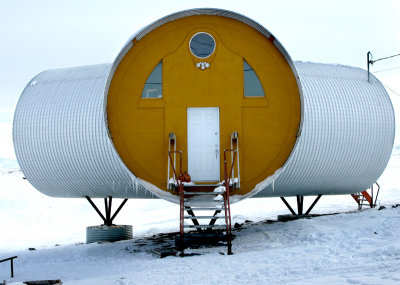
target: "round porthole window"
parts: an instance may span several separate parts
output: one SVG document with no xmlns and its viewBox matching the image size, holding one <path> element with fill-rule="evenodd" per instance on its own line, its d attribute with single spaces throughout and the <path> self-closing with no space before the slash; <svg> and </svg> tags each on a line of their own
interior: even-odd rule
<svg viewBox="0 0 400 285">
<path fill-rule="evenodd" d="M 190 49 L 193 55 L 194 55 L 199 58 L 206 58 L 210 56 L 214 51 L 216 46 L 214 38 L 209 34 L 204 32 L 199 32 L 194 35 L 191 39 L 189 43 Z"/>
</svg>

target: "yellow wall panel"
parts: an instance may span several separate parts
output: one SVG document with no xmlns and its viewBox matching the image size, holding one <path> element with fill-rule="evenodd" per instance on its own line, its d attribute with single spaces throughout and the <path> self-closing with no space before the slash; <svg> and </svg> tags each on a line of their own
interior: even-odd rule
<svg viewBox="0 0 400 285">
<path fill-rule="evenodd" d="M 183 168 L 187 170 L 187 107 L 220 107 L 220 176 L 223 180 L 223 148 L 230 148 L 230 134 L 235 131 L 239 132 L 241 178 L 242 184 L 238 194 L 244 194 L 250 192 L 256 184 L 273 173 L 284 164 L 294 145 L 300 120 L 300 97 L 295 77 L 285 59 L 271 41 L 252 28 L 241 22 L 223 17 L 202 15 L 186 17 L 164 24 L 137 41 L 122 60 L 112 79 L 107 100 L 107 112 L 109 129 L 115 146 L 123 161 L 135 175 L 165 190 L 167 178 L 166 174 L 168 146 L 168 134 L 172 132 L 177 135 L 177 149 L 183 151 Z M 247 61 L 257 73 L 265 92 L 266 98 L 243 98 L 243 60 Z M 208 59 L 197 59 L 189 50 L 189 39 L 198 32 L 206 32 L 212 35 L 216 43 L 216 49 Z M 163 99 L 140 98 L 146 80 L 159 61 L 163 61 Z M 201 70 L 195 66 L 198 61 L 207 61 L 211 66 L 205 70 Z"/>
</svg>

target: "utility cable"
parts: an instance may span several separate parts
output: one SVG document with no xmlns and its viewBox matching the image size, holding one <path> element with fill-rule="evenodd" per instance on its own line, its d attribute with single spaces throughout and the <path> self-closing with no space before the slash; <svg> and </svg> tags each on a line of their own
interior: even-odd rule
<svg viewBox="0 0 400 285">
<path fill-rule="evenodd" d="M 372 72 L 370 73 L 378 73 L 392 70 L 399 69 L 400 69 L 400 66 L 392 68 L 381 70 L 380 70 Z"/>
<path fill-rule="evenodd" d="M 381 81 L 382 84 L 392 92 L 398 96 L 400 96 L 400 94 L 395 91 L 387 85 Z"/>
<path fill-rule="evenodd" d="M 380 58 L 376 60 L 371 60 L 371 64 L 372 64 L 378 61 L 391 58 L 398 56 L 400 56 L 400 54 L 394 54 L 396 55 L 388 56 L 389 57 Z"/>
</svg>

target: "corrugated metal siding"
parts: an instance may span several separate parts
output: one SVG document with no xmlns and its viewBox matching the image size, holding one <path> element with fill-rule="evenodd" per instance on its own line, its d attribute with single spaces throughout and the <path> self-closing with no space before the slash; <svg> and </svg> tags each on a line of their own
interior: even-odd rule
<svg viewBox="0 0 400 285">
<path fill-rule="evenodd" d="M 373 76 L 371 85 L 367 82 L 365 70 L 346 66 L 322 64 L 299 62 L 295 62 L 303 88 L 304 109 L 303 128 L 295 149 L 281 173 L 274 181 L 255 196 L 259 197 L 328 194 L 344 194 L 355 193 L 366 189 L 376 181 L 384 170 L 390 157 L 393 146 L 395 130 L 394 112 L 389 96 L 380 82 Z"/>
<path fill-rule="evenodd" d="M 105 84 L 111 68 L 110 64 L 97 65 L 45 71 L 39 74 L 30 81 L 24 90 L 18 102 L 14 118 L 13 135 L 15 151 L 18 161 L 25 176 L 35 188 L 47 195 L 57 197 L 103 197 L 112 196 L 118 198 L 150 198 L 154 196 L 142 186 L 133 175 L 129 173 L 114 150 L 106 131 L 103 108 L 104 92 Z"/>
<path fill-rule="evenodd" d="M 97 242 L 111 242 L 123 240 L 127 240 L 132 239 L 133 235 L 132 226 L 130 225 L 121 225 L 123 226 L 117 225 L 119 226 L 91 226 L 86 228 L 86 244 Z"/>
</svg>

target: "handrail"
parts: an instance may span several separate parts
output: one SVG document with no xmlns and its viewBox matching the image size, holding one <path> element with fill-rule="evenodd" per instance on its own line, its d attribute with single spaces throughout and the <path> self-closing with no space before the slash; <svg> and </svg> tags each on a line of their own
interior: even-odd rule
<svg viewBox="0 0 400 285">
<path fill-rule="evenodd" d="M 173 171 L 175 180 L 178 184 L 178 188 L 179 186 L 178 180 L 179 181 L 180 181 L 182 177 L 182 151 L 168 151 L 168 156 L 170 160 L 170 162 L 172 166 Z M 180 157 L 180 173 L 179 177 L 177 176 L 175 166 L 171 156 L 171 153 L 178 153 Z"/>
<path fill-rule="evenodd" d="M 169 151 L 168 154 L 172 167 L 175 179 L 178 185 L 179 192 L 180 198 L 180 238 L 182 250 L 183 253 L 184 231 L 184 192 L 182 178 L 183 178 L 182 169 L 182 151 Z M 177 176 L 175 166 L 171 156 L 171 153 L 178 153 L 180 157 L 180 173 L 179 177 Z"/>
<path fill-rule="evenodd" d="M 169 136 L 168 151 L 171 151 L 171 145 L 173 145 L 173 151 L 176 151 L 176 144 L 177 146 L 176 135 L 174 133 L 170 133 Z M 167 189 L 171 189 L 169 188 L 170 170 L 170 164 L 168 160 L 167 165 Z M 176 163 L 176 155 L 174 152 L 174 166 Z"/>
<path fill-rule="evenodd" d="M 236 165 L 237 169 L 237 175 L 238 181 L 236 186 L 238 187 L 236 188 L 240 188 L 240 173 L 239 150 L 239 136 L 237 131 L 234 131 L 231 135 L 230 137 L 231 141 L 231 149 L 234 149 L 234 142 L 236 145 L 237 161 Z M 232 162 L 234 160 L 233 156 L 233 152 L 231 152 L 231 158 Z M 235 177 L 235 171 L 233 168 L 233 173 L 232 177 Z"/>
<path fill-rule="evenodd" d="M 373 184 L 376 184 L 378 188 L 377 191 L 375 198 L 374 207 L 376 206 L 377 201 L 380 189 L 380 185 L 376 182 Z M 372 184 L 371 189 L 373 186 Z"/>
<path fill-rule="evenodd" d="M 232 174 L 233 167 L 235 162 L 236 154 L 236 150 L 232 149 L 224 149 L 224 166 L 225 188 L 224 198 L 225 218 L 227 235 L 228 251 L 228 255 L 232 255 L 231 244 L 231 220 L 230 203 L 229 199 L 230 185 L 230 181 Z M 229 172 L 229 176 L 228 177 L 227 166 L 227 162 L 226 153 L 229 152 L 233 152 L 233 159 L 231 163 L 231 167 Z"/>
<path fill-rule="evenodd" d="M 234 168 L 237 152 L 235 149 L 224 149 L 224 164 L 225 186 L 225 191 L 223 195 L 224 199 L 225 220 L 226 226 L 226 236 L 228 247 L 228 255 L 232 255 L 232 245 L 231 240 L 232 222 L 231 217 L 229 191 L 230 193 L 230 182 Z M 177 184 L 180 198 L 180 245 L 183 256 L 184 242 L 184 209 L 185 211 L 184 196 L 183 178 L 182 169 L 182 151 L 168 151 L 168 155 L 172 168 L 175 180 Z M 173 160 L 172 155 L 177 153 L 179 154 L 179 163 L 180 171 L 178 176 L 176 167 Z M 230 168 L 228 173 L 227 156 L 227 152 L 233 152 L 233 158 L 231 162 Z"/>
<path fill-rule="evenodd" d="M 377 204 L 377 201 L 380 189 L 380 185 L 376 182 L 374 182 L 369 188 L 365 190 L 358 193 L 352 194 L 350 195 L 354 198 L 358 205 L 358 209 L 361 210 L 363 205 L 365 205 L 364 202 L 366 201 L 370 207 L 371 208 L 375 208 Z M 374 187 L 375 183 L 377 187 L 377 191 L 378 192 L 374 193 Z M 368 193 L 368 190 L 370 190 L 371 194 Z"/>
<path fill-rule="evenodd" d="M 14 276 L 14 270 L 13 261 L 16 257 L 17 259 L 17 256 L 12 256 L 14 257 L 11 257 L 0 260 L 0 263 L 4 262 L 9 260 L 10 261 L 11 269 L 11 278 L 15 277 Z"/>
</svg>

